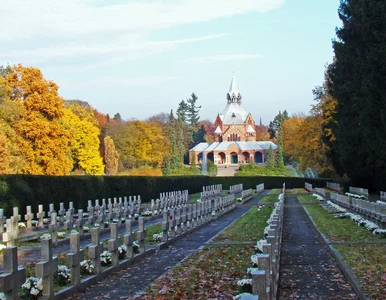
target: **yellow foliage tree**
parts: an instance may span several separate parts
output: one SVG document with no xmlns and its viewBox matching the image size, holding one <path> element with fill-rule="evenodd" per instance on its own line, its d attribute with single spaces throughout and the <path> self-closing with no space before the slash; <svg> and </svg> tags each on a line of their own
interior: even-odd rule
<svg viewBox="0 0 386 300">
<path fill-rule="evenodd" d="M 113 139 L 109 136 L 104 137 L 104 149 L 105 155 L 104 153 L 104 158 L 106 169 L 106 175 L 116 175 L 118 170 L 119 156 L 118 152 L 116 151 Z"/>
<path fill-rule="evenodd" d="M 298 132 L 300 127 L 305 120 L 306 119 L 298 117 L 294 117 L 283 121 L 282 125 L 283 143 L 284 147 L 284 151 L 286 155 L 291 161 L 293 160 L 297 160 L 300 149 L 298 149 L 299 144 L 298 137 Z"/>
<path fill-rule="evenodd" d="M 82 106 L 78 103 L 74 102 L 67 105 L 64 111 L 64 115 L 62 119 L 62 123 L 73 136 L 74 140 L 71 146 L 72 152 L 72 156 L 74 163 L 74 167 L 76 171 L 80 170 L 89 175 L 99 175 L 104 174 L 104 169 L 103 160 L 99 153 L 99 149 L 100 139 L 99 141 L 100 130 L 92 108 L 86 106 Z"/>
<path fill-rule="evenodd" d="M 64 101 L 58 94 L 58 87 L 54 82 L 44 79 L 42 74 L 39 69 L 31 67 L 24 67 L 20 65 L 12 67 L 12 72 L 4 77 L 3 81 L 12 100 L 21 103 L 24 108 L 21 119 L 15 122 L 15 128 L 17 133 L 21 138 L 18 145 L 20 150 L 25 156 L 25 165 L 20 172 L 28 174 L 67 175 L 72 168 L 71 149 L 70 150 L 71 135 L 63 126 L 60 121 L 64 111 Z"/>
</svg>

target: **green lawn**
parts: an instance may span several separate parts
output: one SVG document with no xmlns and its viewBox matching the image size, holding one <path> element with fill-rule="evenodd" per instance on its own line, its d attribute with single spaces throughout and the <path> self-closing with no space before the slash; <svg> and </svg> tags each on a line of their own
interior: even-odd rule
<svg viewBox="0 0 386 300">
<path fill-rule="evenodd" d="M 386 245 L 334 245 L 354 272 L 355 274 L 362 284 L 365 292 L 372 299 L 385 299 L 386 291 Z"/>
<path fill-rule="evenodd" d="M 282 190 L 283 189 L 276 188 L 274 189 L 270 189 L 272 190 L 268 193 L 271 194 L 281 194 Z"/>
<path fill-rule="evenodd" d="M 286 190 L 286 194 L 304 194 L 309 192 L 303 188 L 294 188 L 292 189 L 288 189 Z"/>
<path fill-rule="evenodd" d="M 259 202 L 260 204 L 265 203 L 274 203 L 278 201 L 278 194 L 274 194 L 272 195 L 268 195 L 263 197 Z"/>
<path fill-rule="evenodd" d="M 350 242 L 354 241 L 358 242 L 363 241 L 379 241 L 381 240 L 386 241 L 384 238 L 377 236 L 372 235 L 366 228 L 356 225 L 351 219 L 347 218 L 334 218 L 332 214 L 329 213 L 319 205 L 305 205 L 305 207 L 312 217 L 317 226 L 322 233 L 332 242 Z"/>
<path fill-rule="evenodd" d="M 231 226 L 226 229 L 213 240 L 213 242 L 253 242 L 263 238 L 263 233 L 264 229 L 267 225 L 266 221 L 269 217 L 272 211 L 273 207 L 269 205 L 263 207 L 260 211 L 255 207 L 251 208 L 243 217 L 234 222 Z M 257 231 L 262 233 L 260 235 L 256 235 Z"/>
<path fill-rule="evenodd" d="M 303 195 L 298 195 L 298 198 L 300 202 L 305 203 L 319 203 L 321 202 L 314 197 L 310 195 L 302 194 Z"/>
</svg>

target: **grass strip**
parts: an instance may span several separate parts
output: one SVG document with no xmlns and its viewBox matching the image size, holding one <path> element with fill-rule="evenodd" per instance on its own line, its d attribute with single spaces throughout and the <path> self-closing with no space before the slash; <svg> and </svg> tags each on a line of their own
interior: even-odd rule
<svg viewBox="0 0 386 300">
<path fill-rule="evenodd" d="M 286 194 L 304 194 L 309 192 L 303 188 L 292 188 L 294 189 L 290 189 L 286 190 Z"/>
<path fill-rule="evenodd" d="M 255 207 L 253 207 L 242 217 L 235 221 L 232 225 L 227 228 L 216 237 L 212 242 L 254 242 L 264 237 L 263 232 L 264 228 L 268 225 L 266 221 L 267 221 L 272 211 L 273 207 L 272 205 L 266 205 L 259 210 Z"/>
<path fill-rule="evenodd" d="M 310 195 L 304 194 L 300 194 L 302 195 L 298 195 L 298 198 L 301 203 L 319 203 L 321 202 L 314 197 Z"/>
<path fill-rule="evenodd" d="M 304 205 L 306 209 L 312 217 L 315 223 L 321 232 L 332 242 L 349 242 L 378 241 L 384 238 L 380 236 L 375 236 L 370 233 L 366 228 L 356 225 L 351 219 L 347 218 L 334 218 L 334 216 L 318 205 Z"/>
<path fill-rule="evenodd" d="M 240 293 L 240 287 L 236 285 L 238 280 L 246 277 L 246 269 L 251 266 L 250 256 L 255 253 L 254 246 L 246 246 L 228 245 L 223 247 L 205 247 L 193 254 L 173 269 L 168 271 L 165 275 L 153 282 L 138 299 L 232 299 L 233 296 Z M 272 210 L 272 206 L 267 205 L 259 211 L 255 206 L 246 214 L 240 218 L 219 235 L 214 241 L 256 241 L 264 236 L 263 232 L 267 224 L 266 222 Z"/>
<path fill-rule="evenodd" d="M 362 284 L 365 292 L 371 299 L 385 299 L 386 291 L 386 245 L 333 245 L 338 250 Z"/>
<path fill-rule="evenodd" d="M 271 194 L 281 194 L 282 190 L 277 188 L 273 188 L 275 189 L 270 189 L 272 190 L 268 193 Z"/>
<path fill-rule="evenodd" d="M 278 195 L 276 194 L 272 195 L 267 195 L 262 198 L 259 202 L 259 204 L 268 203 L 274 203 L 278 201 Z"/>
</svg>

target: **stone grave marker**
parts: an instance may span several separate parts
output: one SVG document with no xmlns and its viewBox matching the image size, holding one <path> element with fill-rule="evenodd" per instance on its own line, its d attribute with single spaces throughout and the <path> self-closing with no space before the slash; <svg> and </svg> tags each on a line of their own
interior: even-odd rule
<svg viewBox="0 0 386 300">
<path fill-rule="evenodd" d="M 101 265 L 100 256 L 103 251 L 103 245 L 100 241 L 100 229 L 98 228 L 91 228 L 91 244 L 88 248 L 89 257 L 94 265 L 94 272 L 98 275 L 101 271 Z"/>
<path fill-rule="evenodd" d="M 35 264 L 35 268 L 37 277 L 42 278 L 43 284 L 43 289 L 42 293 L 44 297 L 50 297 L 54 296 L 54 291 L 53 287 L 54 287 L 53 279 L 54 275 L 57 270 L 58 266 L 58 258 L 53 256 L 53 247 L 51 239 L 41 239 L 41 261 Z"/>
<path fill-rule="evenodd" d="M 67 268 L 68 266 L 71 270 L 71 282 L 72 284 L 76 284 L 80 283 L 80 262 L 84 259 L 84 255 L 83 250 L 80 249 L 80 237 L 79 233 L 73 233 L 71 234 L 70 235 L 70 253 L 67 253 L 66 257 L 67 263 Z"/>
<path fill-rule="evenodd" d="M 6 299 L 18 299 L 18 289 L 24 282 L 26 278 L 26 273 L 24 268 L 18 267 L 17 247 L 9 247 L 3 249 L 3 255 L 4 267 L 3 272 L 0 276 L 0 291 L 6 295 Z"/>
<path fill-rule="evenodd" d="M 24 219 L 26 222 L 26 227 L 28 228 L 32 228 L 32 221 L 34 217 L 34 215 L 33 215 L 31 206 L 27 206 L 26 209 L 26 214 L 24 215 Z"/>
</svg>

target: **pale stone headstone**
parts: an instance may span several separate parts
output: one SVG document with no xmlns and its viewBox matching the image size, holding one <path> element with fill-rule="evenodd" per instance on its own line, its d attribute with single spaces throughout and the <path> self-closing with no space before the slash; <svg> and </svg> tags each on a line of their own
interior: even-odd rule
<svg viewBox="0 0 386 300">
<path fill-rule="evenodd" d="M 178 208 L 176 210 L 176 234 L 179 235 L 181 234 L 181 210 L 182 209 Z"/>
<path fill-rule="evenodd" d="M 34 217 L 34 215 L 33 215 L 31 206 L 27 206 L 26 209 L 26 214 L 24 215 L 24 219 L 26 222 L 26 227 L 28 228 L 32 228 L 32 221 Z"/>
<path fill-rule="evenodd" d="M 84 223 L 83 214 L 83 209 L 79 209 L 78 212 L 78 217 L 76 221 L 76 225 L 78 228 L 80 236 L 81 234 L 82 236 L 84 232 L 83 227 Z"/>
<path fill-rule="evenodd" d="M 43 205 L 38 205 L 38 213 L 36 213 L 36 217 L 38 220 L 38 226 L 40 227 L 44 227 L 43 218 L 45 217 L 45 213 L 43 209 Z"/>
<path fill-rule="evenodd" d="M 2 237 L 2 241 L 7 243 L 7 247 L 13 247 L 15 244 L 15 240 L 17 237 L 15 227 L 14 217 L 12 216 L 11 218 L 7 219 L 6 220 L 6 232 L 4 232 Z"/>
<path fill-rule="evenodd" d="M 2 235 L 4 231 L 4 224 L 6 224 L 6 218 L 4 216 L 4 209 L 0 209 L 0 236 L 2 239 Z"/>
<path fill-rule="evenodd" d="M 176 234 L 175 228 L 176 224 L 175 212 L 174 209 L 171 209 L 169 217 L 169 228 L 171 233 L 171 237 L 174 238 Z"/>
<path fill-rule="evenodd" d="M 63 225 L 64 223 L 64 217 L 66 213 L 66 211 L 64 207 L 64 203 L 61 202 L 60 204 L 60 208 L 58 212 L 59 215 L 60 225 Z"/>
<path fill-rule="evenodd" d="M 167 242 L 168 238 L 169 222 L 169 216 L 167 211 L 165 209 L 163 212 L 162 233 L 163 233 L 162 240 L 163 242 Z"/>
<path fill-rule="evenodd" d="M 138 220 L 138 226 L 137 237 L 139 245 L 139 250 L 140 252 L 144 252 L 145 250 L 145 245 L 146 229 L 144 223 L 144 218 L 142 217 L 141 216 Z"/>
<path fill-rule="evenodd" d="M 67 237 L 70 236 L 72 228 L 73 228 L 73 222 L 72 211 L 70 210 L 69 209 L 66 213 L 66 219 L 64 223 L 64 228 L 66 231 L 66 235 Z"/>
<path fill-rule="evenodd" d="M 49 232 L 51 233 L 52 243 L 52 244 L 56 246 L 57 244 L 58 239 L 57 234 L 58 228 L 59 230 L 60 225 L 57 221 L 57 213 L 51 213 L 49 227 Z"/>
<path fill-rule="evenodd" d="M 43 290 L 42 292 L 43 296 L 48 297 L 54 296 L 54 291 L 53 286 L 54 288 L 53 278 L 56 271 L 58 267 L 58 257 L 53 257 L 52 240 L 50 239 L 41 239 L 41 261 L 35 264 L 35 268 L 37 277 L 42 278 L 43 284 Z"/>
<path fill-rule="evenodd" d="M 100 229 L 98 228 L 91 228 L 90 233 L 91 231 L 91 245 L 89 245 L 89 251 L 88 249 L 89 257 L 94 265 L 94 272 L 98 275 L 101 271 L 101 265 L 100 256 L 103 251 L 103 245 L 100 241 Z"/>
<path fill-rule="evenodd" d="M 133 256 L 133 248 L 134 236 L 132 230 L 132 221 L 130 220 L 126 220 L 126 232 L 124 235 L 124 243 L 127 247 L 127 252 L 126 256 L 129 258 L 132 258 Z"/>
<path fill-rule="evenodd" d="M 2 292 L 6 295 L 6 299 L 18 299 L 18 289 L 23 283 L 25 281 L 26 275 L 25 269 L 18 267 L 17 247 L 9 247 L 3 249 L 3 266 L 4 264 L 3 272 L 0 276 L 0 292 Z"/>
<path fill-rule="evenodd" d="M 111 253 L 112 260 L 112 264 L 113 266 L 118 264 L 119 262 L 119 255 L 118 250 L 119 244 L 118 231 L 118 227 L 116 223 L 111 223 L 110 226 L 110 234 L 111 236 L 109 240 L 108 241 L 108 249 Z"/>
<path fill-rule="evenodd" d="M 87 221 L 90 226 L 90 228 L 93 227 L 95 219 L 94 216 L 94 208 L 92 204 L 92 200 L 88 200 L 88 205 L 87 209 L 88 213 L 88 219 Z"/>
<path fill-rule="evenodd" d="M 18 207 L 13 207 L 13 219 L 15 223 L 14 225 L 15 229 L 15 233 L 16 237 L 18 237 L 19 231 L 18 223 L 21 221 L 21 215 L 19 215 L 19 211 Z"/>
<path fill-rule="evenodd" d="M 80 237 L 79 233 L 73 233 L 71 234 L 70 235 L 70 253 L 67 253 L 66 257 L 67 263 L 67 268 L 68 266 L 71 270 L 71 282 L 72 284 L 76 284 L 80 283 L 80 263 L 84 258 L 84 256 L 83 249 L 80 249 Z"/>
</svg>

